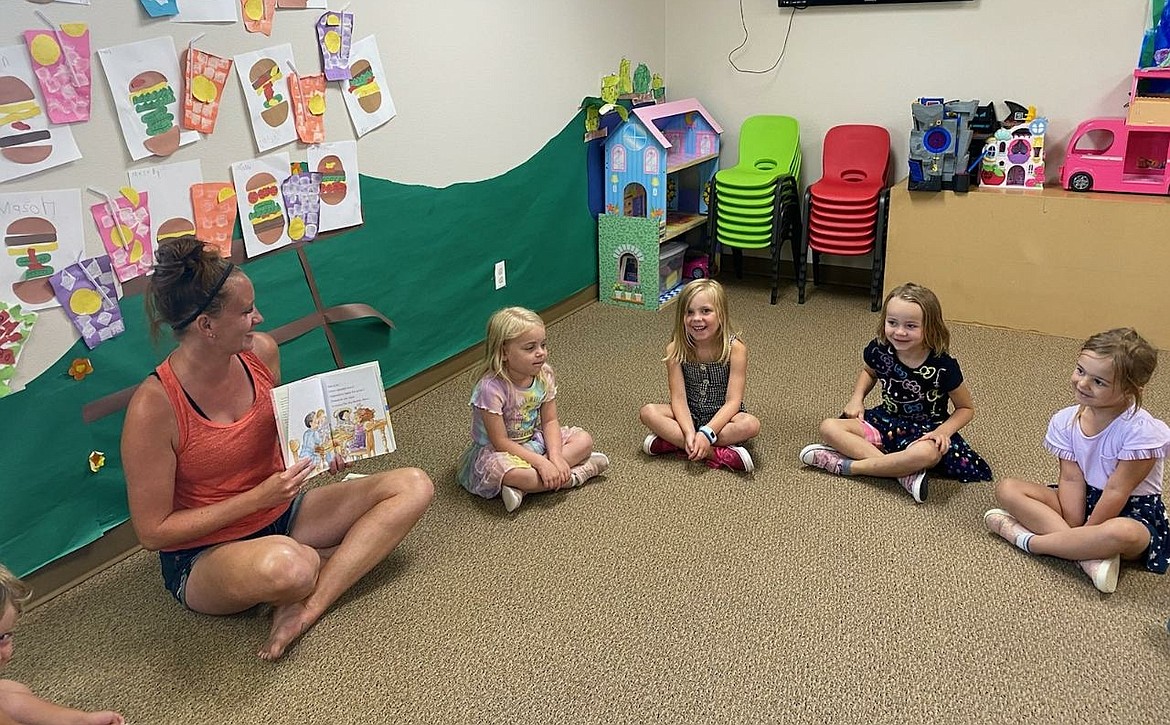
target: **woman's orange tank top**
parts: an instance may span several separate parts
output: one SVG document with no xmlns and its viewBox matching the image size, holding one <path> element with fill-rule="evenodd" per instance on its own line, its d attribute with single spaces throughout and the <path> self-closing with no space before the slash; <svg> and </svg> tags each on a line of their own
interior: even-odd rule
<svg viewBox="0 0 1170 725">
<path fill-rule="evenodd" d="M 274 473 L 285 469 L 280 449 L 271 394 L 274 381 L 270 370 L 252 351 L 245 351 L 239 357 L 253 379 L 254 401 L 251 408 L 238 420 L 232 423 L 218 423 L 207 419 L 196 411 L 173 371 L 169 358 L 155 369 L 170 401 L 177 420 L 179 441 L 176 457 L 174 496 L 174 510 L 193 509 L 216 503 L 252 489 Z M 276 507 L 257 511 L 215 532 L 166 550 L 171 551 L 221 543 L 238 539 L 262 529 L 286 512 L 290 502 Z"/>
</svg>

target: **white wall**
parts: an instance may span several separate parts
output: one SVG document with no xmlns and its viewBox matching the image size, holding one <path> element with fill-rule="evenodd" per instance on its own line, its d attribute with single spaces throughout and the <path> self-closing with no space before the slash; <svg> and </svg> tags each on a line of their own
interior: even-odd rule
<svg viewBox="0 0 1170 725">
<path fill-rule="evenodd" d="M 572 118 L 582 97 L 599 93 L 601 75 L 615 71 L 623 55 L 660 73 L 665 64 L 665 0 L 540 0 L 392 0 L 350 0 L 348 9 L 356 14 L 355 39 L 375 34 L 398 117 L 359 140 L 360 172 L 401 182 L 438 186 L 493 177 L 520 164 L 536 152 Z M 126 185 L 126 169 L 199 158 L 205 180 L 228 180 L 230 163 L 257 156 L 240 85 L 234 77 L 228 85 L 215 135 L 181 149 L 168 159 L 130 160 L 118 126 L 109 89 L 95 56 L 92 120 L 72 128 L 85 159 L 24 179 L 0 184 L 0 192 L 96 187 L 114 190 Z M 206 33 L 197 46 L 224 56 L 292 42 L 298 70 L 317 73 L 319 63 L 313 26 L 321 11 L 278 11 L 271 37 L 247 33 L 241 25 L 190 25 L 148 19 L 137 0 L 94 0 L 92 7 L 58 3 L 42 5 L 16 0 L 2 0 L 6 30 L 0 33 L 0 45 L 22 44 L 19 30 L 43 26 L 33 13 L 39 9 L 55 22 L 89 22 L 92 50 L 165 34 L 172 36 L 179 51 L 197 34 Z M 20 361 L 17 384 L 33 378 L 59 357 L 77 339 L 60 309 L 43 312 Z M 332 84 L 327 93 L 327 140 L 350 140 L 354 135 L 339 88 Z M 86 224 L 86 253 L 98 255 L 103 248 L 91 221 Z M 304 158 L 304 147 L 297 142 L 273 151 L 288 151 L 294 160 Z M 86 204 L 99 199 L 83 191 Z M 331 7 L 339 9 L 345 3 L 331 0 Z"/>
<path fill-rule="evenodd" d="M 870 123 L 884 126 L 891 132 L 896 178 L 905 178 L 911 103 L 918 96 L 942 96 L 948 99 L 1011 100 L 1034 106 L 1051 121 L 1046 155 L 1048 179 L 1055 179 L 1066 141 L 1078 122 L 1095 115 L 1124 115 L 1131 74 L 1137 61 L 1147 8 L 1147 0 L 976 0 L 969 2 L 834 7 L 796 11 L 785 56 L 776 70 L 765 74 L 740 74 L 728 64 L 727 54 L 744 40 L 738 0 L 670 0 L 667 17 L 667 81 L 672 97 L 697 96 L 725 128 L 723 165 L 736 163 L 739 125 L 754 114 L 793 115 L 801 125 L 805 183 L 821 178 L 821 139 L 831 126 L 846 123 Z M 778 9 L 775 0 L 742 0 L 750 41 L 733 57 L 740 68 L 768 68 L 779 55 L 792 9 Z"/>
</svg>

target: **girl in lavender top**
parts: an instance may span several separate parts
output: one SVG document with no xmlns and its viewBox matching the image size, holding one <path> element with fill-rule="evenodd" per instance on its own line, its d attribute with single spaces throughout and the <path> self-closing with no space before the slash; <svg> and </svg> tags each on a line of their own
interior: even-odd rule
<svg viewBox="0 0 1170 725">
<path fill-rule="evenodd" d="M 1091 336 L 1082 346 L 1070 380 L 1076 404 L 1056 412 L 1049 424 L 1043 445 L 1059 460 L 1058 484 L 1049 486 L 1012 478 L 998 482 L 995 495 L 1002 508 L 990 509 L 983 517 L 988 528 L 1026 552 L 1075 560 L 1099 590 L 1108 593 L 1116 588 L 1121 559 L 1135 561 L 1151 572 L 1165 574 L 1170 554 L 1170 526 L 1161 496 L 1164 460 L 1170 447 L 1170 428 L 1142 408 L 1142 391 L 1157 366 L 1157 351 L 1131 328 L 1119 328 Z"/>
</svg>

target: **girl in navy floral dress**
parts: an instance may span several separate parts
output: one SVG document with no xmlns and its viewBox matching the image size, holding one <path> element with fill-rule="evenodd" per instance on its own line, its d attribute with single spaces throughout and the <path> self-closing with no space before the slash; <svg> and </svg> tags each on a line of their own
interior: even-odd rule
<svg viewBox="0 0 1170 725">
<path fill-rule="evenodd" d="M 990 467 L 957 432 L 971 420 L 975 410 L 958 362 L 948 354 L 949 335 L 937 297 L 927 288 L 908 282 L 887 294 L 875 338 L 863 351 L 864 365 L 842 417 L 823 420 L 818 430 L 826 444 L 807 445 L 800 453 L 801 462 L 840 475 L 860 475 L 896 478 L 918 503 L 926 501 L 928 471 L 964 482 L 992 480 Z M 880 381 L 882 392 L 881 405 L 865 410 L 864 398 Z"/>
</svg>

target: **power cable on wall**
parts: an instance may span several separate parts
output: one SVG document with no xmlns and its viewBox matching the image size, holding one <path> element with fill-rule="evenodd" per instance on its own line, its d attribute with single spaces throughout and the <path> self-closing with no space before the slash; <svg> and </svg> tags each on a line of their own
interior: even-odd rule
<svg viewBox="0 0 1170 725">
<path fill-rule="evenodd" d="M 793 7 L 790 14 L 785 35 L 780 54 L 772 65 L 766 69 L 762 70 L 745 69 L 737 66 L 732 57 L 738 51 L 747 45 L 749 34 L 744 15 L 743 0 L 740 0 L 739 7 L 741 22 L 744 32 L 744 37 L 743 42 L 728 54 L 728 62 L 735 70 L 741 73 L 764 74 L 771 72 L 778 66 L 785 54 L 792 27 L 794 16 L 799 7 Z"/>
</svg>

